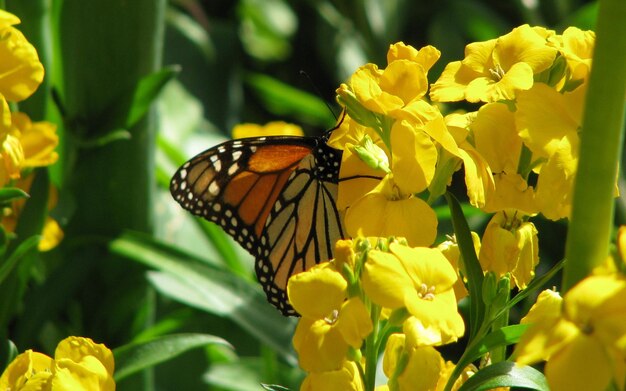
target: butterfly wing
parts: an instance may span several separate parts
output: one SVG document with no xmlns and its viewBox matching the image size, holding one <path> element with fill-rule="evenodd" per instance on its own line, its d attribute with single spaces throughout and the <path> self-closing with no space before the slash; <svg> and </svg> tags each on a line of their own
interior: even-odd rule
<svg viewBox="0 0 626 391">
<path fill-rule="evenodd" d="M 295 315 L 287 300 L 285 291 L 288 278 L 294 273 L 306 270 L 318 262 L 330 259 L 335 241 L 343 237 L 342 219 L 335 205 L 341 152 L 326 145 L 324 138 L 286 137 L 251 138 L 229 141 L 201 153 L 183 165 L 172 178 L 170 190 L 175 200 L 192 213 L 218 224 L 256 258 L 255 269 L 269 301 L 286 315 Z"/>
</svg>

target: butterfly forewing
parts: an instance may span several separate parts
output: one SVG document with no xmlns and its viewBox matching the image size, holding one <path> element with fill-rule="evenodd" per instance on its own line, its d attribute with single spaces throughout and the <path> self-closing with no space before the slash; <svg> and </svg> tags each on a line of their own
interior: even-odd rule
<svg viewBox="0 0 626 391">
<path fill-rule="evenodd" d="M 336 207 L 338 175 L 342 152 L 326 145 L 324 138 L 290 137 L 262 137 L 229 141 L 212 148 L 196 156 L 182 166 L 172 178 L 170 189 L 173 196 L 185 209 L 219 225 L 256 258 L 255 270 L 269 301 L 286 315 L 296 314 L 288 303 L 285 292 L 287 281 L 292 274 L 306 270 L 317 263 L 331 258 L 334 242 L 344 236 L 341 216 Z"/>
</svg>

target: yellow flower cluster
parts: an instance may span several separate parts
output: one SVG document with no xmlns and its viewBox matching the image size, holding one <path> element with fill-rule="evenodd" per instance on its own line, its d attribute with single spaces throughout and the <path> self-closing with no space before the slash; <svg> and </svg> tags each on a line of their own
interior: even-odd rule
<svg viewBox="0 0 626 391">
<path fill-rule="evenodd" d="M 20 23 L 19 18 L 5 11 L 0 10 L 0 84 L 0 186 L 10 185 L 28 191 L 33 177 L 28 174 L 32 168 L 50 165 L 57 161 L 58 155 L 54 150 L 58 143 L 55 125 L 46 121 L 34 122 L 24 113 L 10 111 L 8 102 L 19 102 L 31 96 L 42 82 L 44 75 L 44 70 L 34 47 L 27 40 L 22 33 L 13 26 Z M 39 247 L 43 251 L 50 249 L 60 241 L 63 232 L 54 220 L 48 218 Z M 23 205 L 23 201 L 16 201 L 3 211 L 2 226 L 9 231 L 13 230 Z"/>
<path fill-rule="evenodd" d="M 548 29 L 523 25 L 496 39 L 468 44 L 464 60 L 448 63 L 439 79 L 429 87 L 428 72 L 441 55 L 432 45 L 416 49 L 401 42 L 390 46 L 385 69 L 366 63 L 337 89 L 337 99 L 346 113 L 328 144 L 343 151 L 337 205 L 345 215 L 345 227 L 349 237 L 402 237 L 405 242 L 357 239 L 337 244 L 336 259 L 290 279 L 287 293 L 294 307 L 302 316 L 294 340 L 302 368 L 309 372 L 302 389 L 361 389 L 369 380 L 367 355 L 372 343 L 386 343 L 383 367 L 390 390 L 433 390 L 442 388 L 454 365 L 444 361 L 433 347 L 452 342 L 464 334 L 464 326 L 455 304 L 467 294 L 455 238 L 430 249 L 437 236 L 438 219 L 430 205 L 446 191 L 454 173 L 462 168 L 470 204 L 494 215 L 481 238 L 474 234 L 475 251 L 493 289 L 525 288 L 533 278 L 538 259 L 538 232 L 529 218 L 540 213 L 552 221 L 569 217 L 573 179 L 577 168 L 580 125 L 595 36 L 593 32 L 569 28 L 560 35 Z M 439 108 L 461 100 L 482 105 L 474 112 L 443 115 Z M 535 355 L 524 362 L 537 361 Z"/>
<path fill-rule="evenodd" d="M 607 259 L 607 263 L 571 288 L 563 297 L 556 291 L 546 290 L 541 293 L 535 303 L 521 323 L 531 325 L 516 347 L 513 354 L 518 365 L 529 365 L 545 360 L 545 374 L 552 391 L 602 390 L 611 389 L 626 389 L 626 277 L 618 271 L 626 269 L 626 263 L 623 257 L 626 252 L 626 226 L 622 226 L 618 234 L 618 242 L 619 256 Z"/>
<path fill-rule="evenodd" d="M 434 347 L 453 342 L 464 334 L 464 323 L 458 312 L 453 286 L 457 279 L 456 272 L 439 249 L 409 247 L 405 241 L 371 238 L 354 241 L 345 239 L 337 243 L 334 261 L 320 264 L 305 272 L 294 275 L 289 281 L 287 290 L 290 302 L 301 315 L 293 340 L 302 368 L 309 373 L 302 386 L 302 390 L 364 390 L 362 375 L 375 370 L 376 361 L 368 362 L 360 350 L 364 346 L 366 357 L 378 357 L 374 351 L 377 339 L 386 334 L 379 331 L 402 329 L 402 333 L 397 332 L 390 335 L 386 346 L 384 370 L 388 377 L 390 389 L 412 389 L 415 381 L 427 384 L 429 389 L 440 381 L 446 368 L 444 360 Z"/>
<path fill-rule="evenodd" d="M 56 349 L 54 359 L 44 354 L 28 350 L 15 358 L 0 376 L 0 389 L 16 391 L 25 390 L 56 391 L 70 390 L 75 391 L 115 391 L 115 383 L 113 379 L 114 365 L 113 353 L 104 344 L 96 344 L 90 338 L 76 337 L 68 337 L 59 343 Z"/>
<path fill-rule="evenodd" d="M 338 205 L 345 213 L 345 224 L 349 236 L 404 236 L 411 246 L 431 246 L 437 234 L 437 219 L 429 204 L 445 192 L 454 172 L 463 167 L 469 202 L 487 212 L 495 214 L 482 240 L 479 258 L 484 270 L 494 272 L 499 277 L 512 273 L 512 287 L 525 288 L 533 276 L 538 260 L 537 232 L 529 218 L 539 213 L 552 220 L 569 217 L 572 187 L 578 159 L 579 131 L 594 41 L 594 33 L 569 27 L 561 36 L 547 29 L 523 25 L 496 39 L 468 44 L 465 59 L 448 64 L 440 77 L 430 88 L 430 99 L 435 102 L 467 101 L 484 103 L 476 112 L 441 114 L 438 106 L 426 100 L 428 89 L 427 72 L 439 57 L 439 51 L 430 45 L 418 50 L 402 43 L 392 44 L 387 55 L 388 66 L 382 70 L 372 63 L 361 67 L 337 90 L 338 100 L 347 109 L 345 118 L 328 143 L 344 151 L 340 177 Z"/>
</svg>

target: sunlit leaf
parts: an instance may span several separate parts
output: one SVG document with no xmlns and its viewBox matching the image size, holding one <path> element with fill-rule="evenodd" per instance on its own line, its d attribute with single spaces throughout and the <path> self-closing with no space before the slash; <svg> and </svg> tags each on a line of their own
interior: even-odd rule
<svg viewBox="0 0 626 391">
<path fill-rule="evenodd" d="M 550 391 L 547 382 L 543 374 L 537 370 L 529 366 L 519 367 L 514 363 L 504 361 L 483 368 L 467 380 L 459 389 L 459 391 L 484 391 L 493 389 L 499 387 L 518 387 L 526 389 L 541 391 Z"/>
<path fill-rule="evenodd" d="M 4 203 L 9 202 L 20 199 L 28 198 L 30 196 L 26 192 L 21 189 L 17 188 L 12 188 L 7 187 L 0 189 L 0 203 Z"/>
<path fill-rule="evenodd" d="M 145 236 L 129 233 L 111 243 L 111 248 L 113 252 L 158 270 L 149 274 L 149 278 L 158 291 L 176 300 L 204 311 L 229 318 L 264 343 L 272 347 L 289 360 L 294 360 L 293 352 L 290 347 L 293 324 L 288 318 L 283 317 L 269 305 L 259 285 L 232 274 L 211 266 L 205 262 L 172 247 Z"/>
<path fill-rule="evenodd" d="M 450 210 L 455 234 L 461 255 L 460 260 L 463 264 L 467 274 L 468 288 L 470 295 L 470 341 L 472 340 L 483 321 L 485 310 L 485 306 L 482 297 L 482 286 L 484 277 L 482 269 L 477 257 L 469 228 L 466 220 L 459 203 L 451 193 L 446 193 L 445 197 L 448 203 Z"/>
<path fill-rule="evenodd" d="M 213 344 L 218 344 L 226 346 L 230 346 L 227 341 L 211 335 L 201 334 L 174 334 L 143 342 L 133 343 L 114 349 L 113 351 L 115 359 L 115 372 L 114 377 L 116 381 L 120 381 L 126 377 L 142 370 L 172 359 L 189 350 Z"/>
<path fill-rule="evenodd" d="M 279 116 L 283 116 L 287 115 L 301 118 L 305 122 L 319 126 L 325 129 L 331 127 L 334 121 L 333 114 L 322 100 L 313 95 L 297 89 L 266 75 L 249 73 L 245 79 L 246 83 L 253 89 L 256 94 L 263 102 L 269 111 Z"/>
</svg>

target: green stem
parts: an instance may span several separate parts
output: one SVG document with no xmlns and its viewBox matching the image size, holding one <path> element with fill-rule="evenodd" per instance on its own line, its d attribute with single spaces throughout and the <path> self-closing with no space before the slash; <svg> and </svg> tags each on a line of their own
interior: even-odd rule
<svg viewBox="0 0 626 391">
<path fill-rule="evenodd" d="M 491 330 L 494 331 L 500 330 L 500 329 L 509 325 L 509 310 L 508 308 L 500 312 L 502 313 L 494 319 L 491 325 Z M 491 360 L 493 364 L 506 360 L 506 347 L 507 346 L 503 345 L 491 351 Z M 506 297 L 505 301 L 509 302 L 510 291 L 506 293 Z"/>
<path fill-rule="evenodd" d="M 373 329 L 369 336 L 366 338 L 365 347 L 365 356 L 366 360 L 365 367 L 365 376 L 364 381 L 365 387 L 365 391 L 373 391 L 375 387 L 375 380 L 378 357 L 378 347 L 379 321 L 380 309 L 375 305 L 371 303 L 371 319 L 373 323 Z"/>
<path fill-rule="evenodd" d="M 622 147 L 626 90 L 626 45 L 626 2 L 622 0 L 601 0 L 599 6 L 595 50 L 586 101 L 582 129 L 579 164 L 574 189 L 572 212 L 566 247 L 566 257 L 569 261 L 565 266 L 563 281 L 563 293 L 590 273 L 593 268 L 605 260 L 609 251 L 609 242 L 613 219 L 615 180 L 617 173 L 618 161 Z"/>
</svg>

